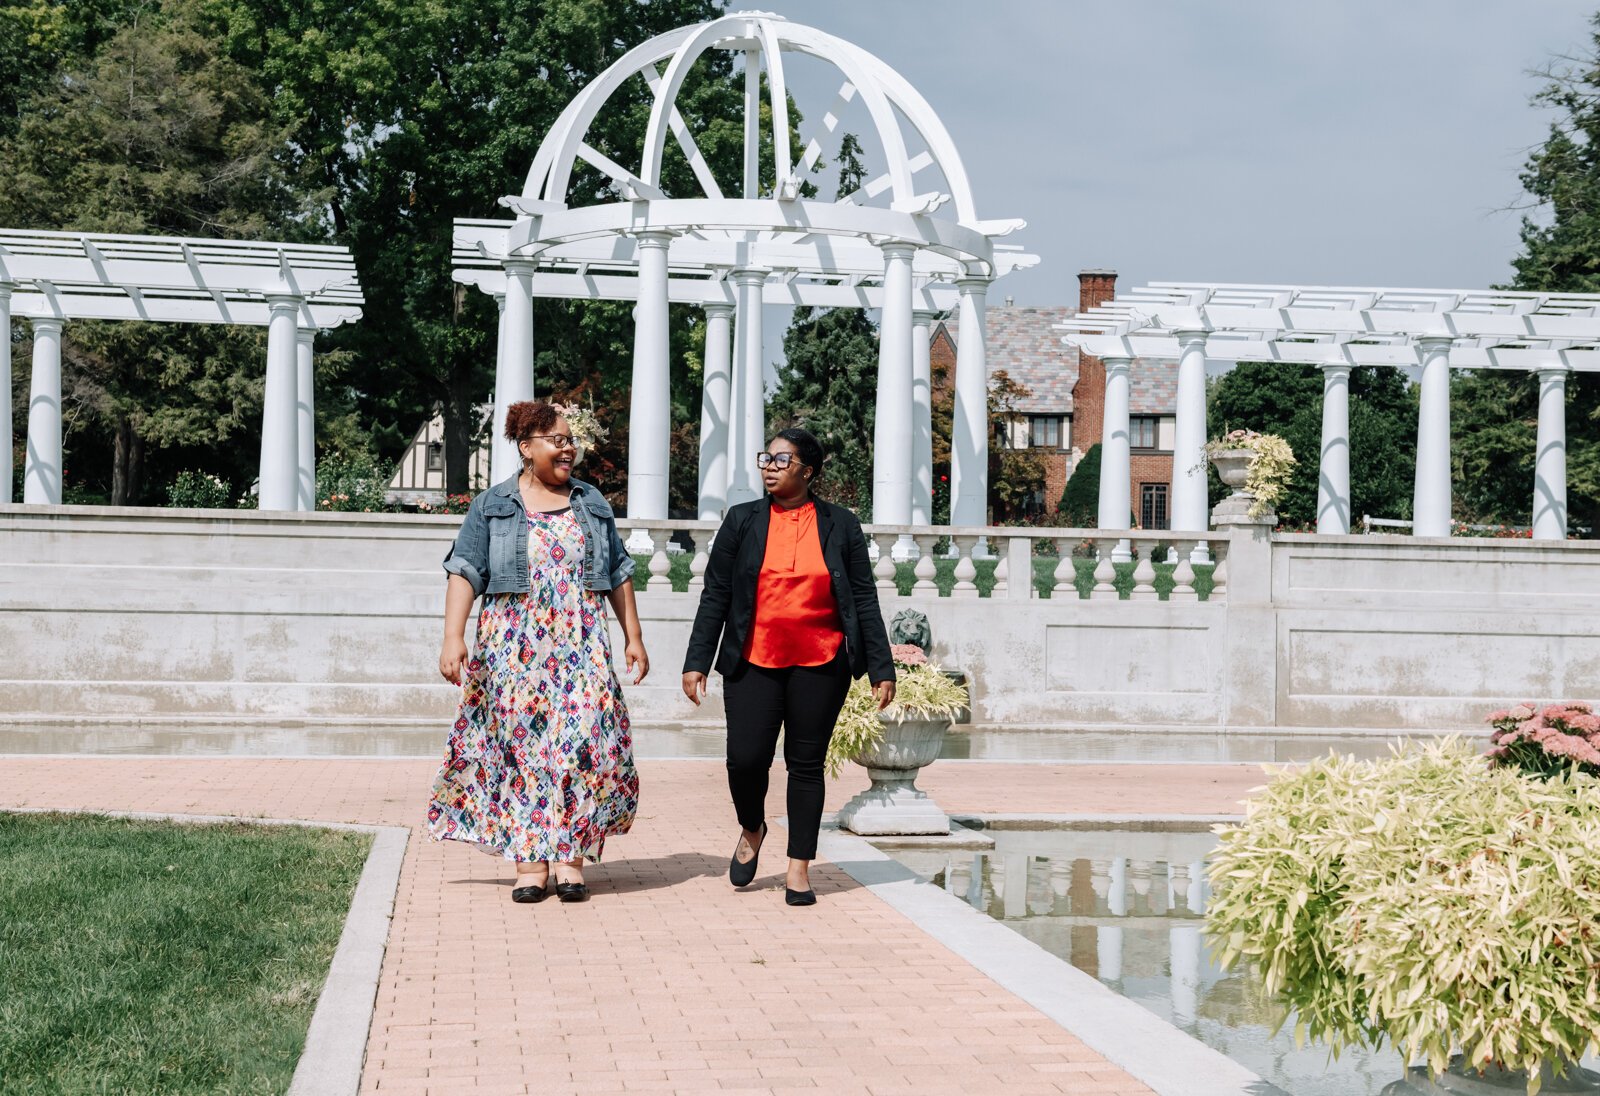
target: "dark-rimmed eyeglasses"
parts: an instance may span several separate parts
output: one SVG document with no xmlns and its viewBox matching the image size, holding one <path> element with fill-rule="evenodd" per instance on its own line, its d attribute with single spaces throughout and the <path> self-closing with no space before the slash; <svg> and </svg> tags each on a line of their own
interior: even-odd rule
<svg viewBox="0 0 1600 1096">
<path fill-rule="evenodd" d="M 548 434 L 544 435 L 529 435 L 524 440 L 544 439 L 551 441 L 554 446 L 559 449 L 575 448 L 574 438 L 568 434 Z"/>
<path fill-rule="evenodd" d="M 759 452 L 756 456 L 757 468 L 764 469 L 770 466 L 782 470 L 787 469 L 797 459 L 794 454 L 787 452 L 775 454 L 767 452 Z"/>
</svg>

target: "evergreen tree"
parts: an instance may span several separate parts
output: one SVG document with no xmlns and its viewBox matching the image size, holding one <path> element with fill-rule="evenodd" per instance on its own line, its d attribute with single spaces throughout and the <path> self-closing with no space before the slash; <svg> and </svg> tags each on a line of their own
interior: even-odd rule
<svg viewBox="0 0 1600 1096">
<path fill-rule="evenodd" d="M 1100 443 L 1094 443 L 1078 462 L 1067 481 L 1058 505 L 1056 520 L 1062 526 L 1072 528 L 1095 528 L 1099 526 L 1098 496 L 1102 462 L 1102 448 Z"/>
</svg>

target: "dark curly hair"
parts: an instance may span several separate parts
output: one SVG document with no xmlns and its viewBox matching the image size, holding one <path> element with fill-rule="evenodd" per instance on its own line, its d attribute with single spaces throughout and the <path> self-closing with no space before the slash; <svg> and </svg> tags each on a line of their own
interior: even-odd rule
<svg viewBox="0 0 1600 1096">
<path fill-rule="evenodd" d="M 827 458 L 821 442 L 810 432 L 802 427 L 791 427 L 777 432 L 771 440 L 775 441 L 781 439 L 787 441 L 794 446 L 801 463 L 813 469 L 813 479 L 821 478 Z"/>
<path fill-rule="evenodd" d="M 533 435 L 550 432 L 561 412 L 553 405 L 543 400 L 515 402 L 508 407 L 504 427 L 505 438 L 514 442 L 519 442 Z"/>
</svg>

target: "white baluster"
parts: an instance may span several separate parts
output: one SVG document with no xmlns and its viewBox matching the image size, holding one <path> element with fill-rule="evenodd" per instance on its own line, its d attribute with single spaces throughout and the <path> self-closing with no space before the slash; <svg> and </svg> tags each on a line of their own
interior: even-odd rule
<svg viewBox="0 0 1600 1096">
<path fill-rule="evenodd" d="M 955 583 L 951 592 L 951 597 L 964 598 L 975 598 L 980 595 L 975 583 L 976 569 L 972 556 L 978 537 L 973 535 L 956 535 L 952 539 L 958 553 L 958 558 L 954 571 Z"/>
<path fill-rule="evenodd" d="M 934 557 L 938 536 L 934 534 L 917 534 L 914 539 L 918 549 L 918 557 L 914 567 L 916 580 L 911 593 L 935 596 L 939 595 L 936 580 L 937 569 Z"/>
<path fill-rule="evenodd" d="M 687 592 L 697 597 L 704 589 L 704 577 L 709 561 L 709 543 L 712 535 L 709 530 L 700 530 L 694 538 L 695 546 L 690 566 L 690 575 Z"/>
<path fill-rule="evenodd" d="M 1092 599 L 1117 599 L 1119 595 L 1114 584 L 1116 573 L 1112 560 L 1112 552 L 1115 540 L 1096 541 L 1098 562 L 1094 570 L 1095 585 L 1090 595 Z"/>
<path fill-rule="evenodd" d="M 1076 599 L 1079 595 L 1076 586 L 1076 569 L 1073 554 L 1077 542 L 1071 538 L 1056 538 L 1055 543 L 1059 558 L 1053 574 L 1054 585 L 1050 593 L 1052 599 L 1059 597 Z"/>
<path fill-rule="evenodd" d="M 670 529 L 649 530 L 648 534 L 653 550 L 648 566 L 650 576 L 649 585 L 651 590 L 666 593 L 672 592 L 669 576 L 671 568 L 671 559 L 666 550 L 666 546 L 670 540 L 672 533 Z"/>
<path fill-rule="evenodd" d="M 874 534 L 870 537 L 878 550 L 878 558 L 874 568 L 876 584 L 881 596 L 898 596 L 898 589 L 895 582 L 896 567 L 893 558 L 893 548 L 898 538 L 892 534 Z"/>
<path fill-rule="evenodd" d="M 1227 553 L 1223 552 L 1218 557 L 1212 573 L 1213 586 L 1208 599 L 1213 601 L 1225 599 L 1226 585 Z"/>
<path fill-rule="evenodd" d="M 1196 601 L 1198 596 L 1194 586 L 1195 573 L 1189 557 L 1193 542 L 1181 541 L 1175 543 L 1174 547 L 1177 558 L 1176 565 L 1172 574 L 1174 586 L 1169 595 L 1168 601 Z"/>
<path fill-rule="evenodd" d="M 1139 546 L 1139 557 L 1133 571 L 1134 586 L 1130 594 L 1130 600 L 1143 601 L 1152 601 L 1159 599 L 1153 584 L 1156 574 L 1153 564 L 1152 556 L 1156 546 L 1154 542 L 1142 542 Z"/>
<path fill-rule="evenodd" d="M 1009 559 L 1009 553 L 1006 549 L 1006 540 L 1002 540 L 1001 549 L 997 554 L 997 561 L 994 573 L 994 583 L 988 596 L 992 598 L 1009 598 L 1009 578 L 1010 574 Z"/>
</svg>

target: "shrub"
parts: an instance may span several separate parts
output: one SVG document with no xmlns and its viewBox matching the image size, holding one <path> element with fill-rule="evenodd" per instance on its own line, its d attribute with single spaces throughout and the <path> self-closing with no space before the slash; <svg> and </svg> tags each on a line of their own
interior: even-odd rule
<svg viewBox="0 0 1600 1096">
<path fill-rule="evenodd" d="M 1056 519 L 1059 525 L 1069 528 L 1098 528 L 1098 501 L 1102 446 L 1096 442 L 1080 459 L 1066 483 L 1058 508 Z"/>
<path fill-rule="evenodd" d="M 390 476 L 366 453 L 332 454 L 319 461 L 317 468 L 317 494 L 316 508 L 321 511 L 376 512 L 390 509 L 384 495 Z"/>
<path fill-rule="evenodd" d="M 880 715 L 893 719 L 897 717 L 923 718 L 933 716 L 952 716 L 968 703 L 967 686 L 955 681 L 927 658 L 922 648 L 911 643 L 892 647 L 897 680 L 895 700 Z M 827 751 L 825 762 L 829 773 L 837 777 L 847 761 L 877 745 L 883 738 L 883 728 L 872 686 L 864 676 L 852 681 Z"/>
<path fill-rule="evenodd" d="M 1493 1062 L 1529 1074 L 1529 1093 L 1537 1092 L 1541 1063 L 1578 1060 L 1600 1032 L 1600 931 L 1593 914 L 1600 905 L 1600 779 L 1576 772 L 1546 782 L 1486 761 L 1453 741 L 1376 762 L 1334 757 L 1281 774 L 1249 802 L 1243 824 L 1224 828 L 1209 873 L 1215 890 L 1206 927 L 1225 968 L 1247 962 L 1260 969 L 1266 988 L 1297 1013 L 1296 1036 L 1328 1041 L 1334 1049 L 1388 1039 L 1410 1059 L 1425 1058 L 1432 1073 L 1443 1072 L 1454 1045 L 1462 1046 L 1468 1066 L 1481 1069 Z"/>
<path fill-rule="evenodd" d="M 179 473 L 167 489 L 167 505 L 171 507 L 206 509 L 234 508 L 231 485 L 214 474 L 190 470 L 186 470 Z"/>
<path fill-rule="evenodd" d="M 1526 773 L 1548 779 L 1574 769 L 1595 776 L 1600 776 L 1600 721 L 1587 703 L 1565 702 L 1540 708 L 1531 701 L 1506 710 L 1492 713 L 1486 719 L 1494 728 L 1488 755 L 1492 761 L 1515 767 Z"/>
</svg>

